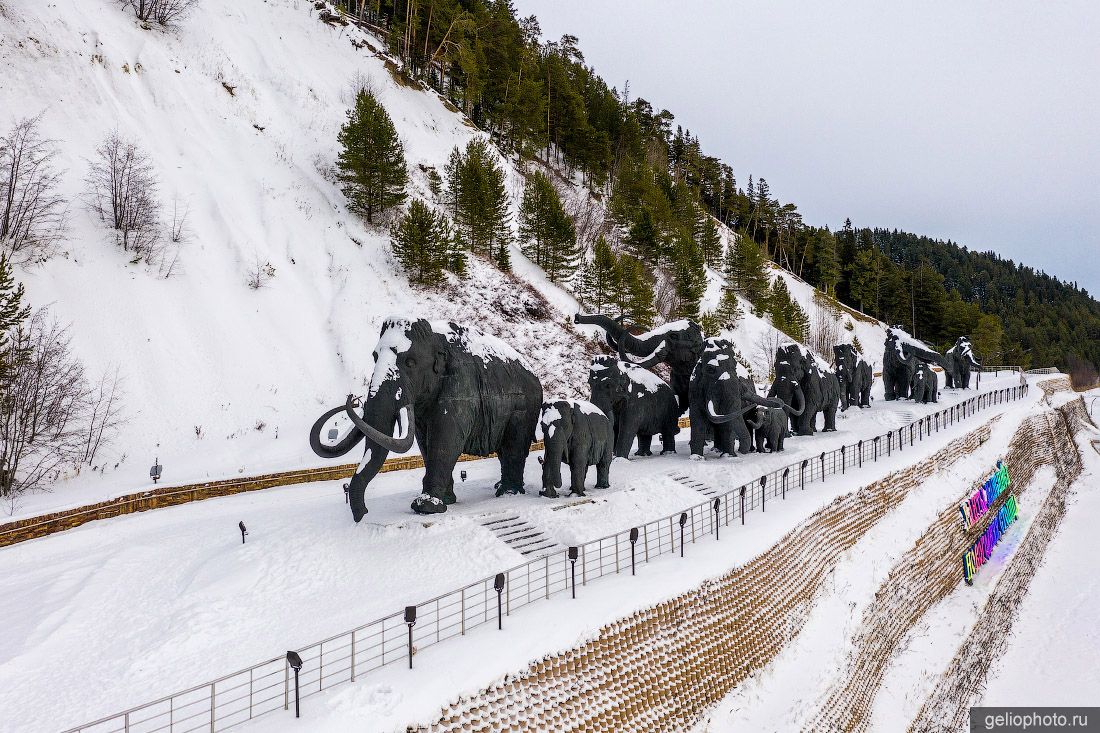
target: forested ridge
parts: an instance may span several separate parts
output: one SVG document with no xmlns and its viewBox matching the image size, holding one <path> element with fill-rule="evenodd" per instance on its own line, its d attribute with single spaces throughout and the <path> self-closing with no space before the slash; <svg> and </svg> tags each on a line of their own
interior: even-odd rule
<svg viewBox="0 0 1100 733">
<path fill-rule="evenodd" d="M 663 318 L 708 316 L 699 310 L 708 265 L 732 280 L 723 312 L 731 310 L 734 293 L 776 318 L 781 307 L 772 308 L 773 293 L 752 274 L 755 254 L 740 246 L 723 254 L 711 216 L 758 245 L 764 255 L 842 302 L 889 323 L 896 323 L 942 349 L 959 335 L 970 334 L 983 358 L 990 362 L 1066 366 L 1074 357 L 1100 363 L 1100 305 L 1084 289 L 993 254 L 969 251 L 952 243 L 889 229 L 857 227 L 846 221 L 838 230 L 805 224 L 795 204 L 780 202 L 763 176 L 746 175 L 740 182 L 730 165 L 704 152 L 698 138 L 679 126 L 671 112 L 608 85 L 585 60 L 574 35 L 544 42 L 536 17 L 519 17 L 510 0 L 340 0 L 344 10 L 370 24 L 388 40 L 389 51 L 402 62 L 401 75 L 438 90 L 492 137 L 503 152 L 543 163 L 608 198 L 609 223 L 602 231 L 577 232 L 578 245 L 594 253 L 598 235 L 605 236 L 612 250 L 579 269 L 573 287 L 587 304 L 639 299 L 615 290 L 619 270 L 630 272 L 636 290 L 638 270 L 643 271 L 655 295 L 655 301 L 618 314 L 646 323 L 657 311 Z M 591 293 L 591 282 L 606 280 L 610 276 L 612 292 Z M 788 333 L 806 329 L 797 313 Z M 589 271 L 600 262 L 610 270 L 602 274 Z"/>
</svg>

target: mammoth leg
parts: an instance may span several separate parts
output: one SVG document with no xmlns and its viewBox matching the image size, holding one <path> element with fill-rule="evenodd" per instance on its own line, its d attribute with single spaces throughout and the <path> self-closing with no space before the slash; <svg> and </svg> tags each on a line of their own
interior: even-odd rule
<svg viewBox="0 0 1100 733">
<path fill-rule="evenodd" d="M 832 407 L 824 411 L 824 425 L 823 432 L 836 432 L 836 427 L 835 423 L 836 417 L 836 407 Z"/>
<path fill-rule="evenodd" d="M 652 456 L 651 444 L 653 435 L 649 434 L 639 434 L 637 435 L 638 449 L 634 454 L 638 456 Z"/>
<path fill-rule="evenodd" d="M 575 445 L 571 447 L 570 458 L 571 495 L 584 496 L 584 485 L 588 467 L 587 463 L 588 449 L 588 445 Z"/>
<path fill-rule="evenodd" d="M 707 420 L 702 409 L 692 406 L 689 410 L 689 417 L 691 425 L 690 432 L 689 448 L 692 455 L 702 456 L 708 431 L 714 434 L 715 449 L 719 449 L 718 430 L 721 426 L 711 426 Z"/>
<path fill-rule="evenodd" d="M 530 447 L 530 441 L 528 437 L 531 433 L 517 414 L 506 428 L 498 452 L 501 469 L 501 480 L 497 492 L 498 497 L 505 492 L 514 494 L 525 493 L 523 473 Z"/>
<path fill-rule="evenodd" d="M 895 388 L 893 374 L 886 368 L 884 368 L 882 378 L 883 376 L 884 392 L 884 399 L 890 401 L 895 400 Z"/>
<path fill-rule="evenodd" d="M 413 501 L 411 507 L 415 512 L 425 514 L 441 513 L 446 511 L 446 496 L 449 491 L 453 497 L 453 472 L 460 456 L 465 442 L 465 435 L 451 435 L 445 440 L 435 440 L 424 457 L 425 469 L 422 494 Z"/>
<path fill-rule="evenodd" d="M 668 454 L 676 452 L 675 436 L 678 432 L 677 421 L 674 419 L 668 426 L 667 424 L 661 434 L 662 446 L 662 454 Z"/>
<path fill-rule="evenodd" d="M 603 489 L 610 488 L 609 476 L 610 468 L 613 457 L 613 453 L 609 445 L 597 464 L 597 471 L 596 488 Z"/>
<path fill-rule="evenodd" d="M 633 419 L 627 419 L 626 415 L 621 415 L 617 423 L 617 427 L 615 437 L 615 448 L 614 453 L 615 457 L 629 458 L 630 453 L 630 449 L 637 434 L 637 421 Z M 642 444 L 639 440 L 639 448 Z"/>
</svg>

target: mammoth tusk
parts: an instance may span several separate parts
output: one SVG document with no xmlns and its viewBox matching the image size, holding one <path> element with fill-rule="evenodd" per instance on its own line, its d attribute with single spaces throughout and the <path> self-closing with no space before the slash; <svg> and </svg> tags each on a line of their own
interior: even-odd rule
<svg viewBox="0 0 1100 733">
<path fill-rule="evenodd" d="M 329 458 L 342 456 L 352 449 L 363 437 L 362 433 L 354 423 L 338 436 L 335 441 L 329 440 L 322 441 L 321 436 L 325 426 L 332 417 L 341 412 L 345 411 L 345 406 L 340 406 L 327 411 L 315 422 L 310 431 L 309 438 L 311 447 L 318 456 Z"/>
<path fill-rule="evenodd" d="M 383 433 L 371 426 L 356 413 L 352 404 L 352 399 L 350 394 L 345 407 L 349 417 L 358 429 L 372 442 L 386 450 L 398 453 L 406 453 L 412 446 L 414 434 L 415 418 L 412 405 L 404 405 L 398 413 L 398 420 L 400 433 L 397 438 Z"/>
<path fill-rule="evenodd" d="M 734 414 L 723 415 L 716 412 L 714 405 L 713 400 L 707 400 L 707 414 L 711 421 L 717 423 L 725 423 L 733 420 L 740 416 L 740 414 L 732 413 Z"/>
</svg>

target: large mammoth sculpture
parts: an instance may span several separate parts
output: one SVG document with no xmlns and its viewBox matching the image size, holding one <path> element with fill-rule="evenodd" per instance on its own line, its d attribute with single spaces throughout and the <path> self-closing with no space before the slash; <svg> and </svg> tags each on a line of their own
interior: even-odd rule
<svg viewBox="0 0 1100 733">
<path fill-rule="evenodd" d="M 899 326 L 894 326 L 887 330 L 883 361 L 883 381 L 886 401 L 909 397 L 909 390 L 918 362 L 944 365 L 943 357 L 925 344 L 912 337 Z"/>
<path fill-rule="evenodd" d="M 613 421 L 615 438 L 614 456 L 629 459 L 629 450 L 636 436 L 638 441 L 636 456 L 652 456 L 651 445 L 653 435 L 660 435 L 663 446 L 662 453 L 675 453 L 675 435 L 679 432 L 678 423 L 679 409 L 673 391 L 664 381 L 648 370 L 612 357 L 596 357 L 590 368 L 589 384 L 591 389 L 591 402 Z"/>
<path fill-rule="evenodd" d="M 714 449 L 721 455 L 734 455 L 738 452 L 747 453 L 752 449 L 752 439 L 745 415 L 757 406 L 781 407 L 780 401 L 759 397 L 750 379 L 738 377 L 736 371 L 736 354 L 733 344 L 726 339 L 708 338 L 691 378 L 689 393 L 689 415 L 691 423 L 690 451 L 692 459 L 701 460 L 706 440 L 713 441 Z M 738 444 L 735 449 L 734 437 Z"/>
<path fill-rule="evenodd" d="M 910 387 L 910 395 L 914 402 L 927 403 L 938 403 L 938 377 L 929 365 L 922 362 L 915 368 Z"/>
<path fill-rule="evenodd" d="M 580 400 L 557 400 L 543 405 L 540 417 L 540 424 L 543 432 L 545 449 L 542 474 L 543 488 L 540 494 L 550 498 L 558 498 L 557 489 L 562 487 L 561 466 L 564 462 L 570 466 L 570 494 L 584 496 L 584 485 L 588 467 L 597 466 L 596 488 L 609 488 L 609 469 L 613 458 L 614 436 L 611 420 L 591 402 Z"/>
<path fill-rule="evenodd" d="M 845 412 L 852 404 L 862 408 L 870 407 L 870 393 L 873 380 L 873 371 L 870 364 L 858 356 L 854 346 L 850 344 L 840 344 L 833 347 L 837 367 L 836 372 L 840 387 L 840 400 L 841 410 Z"/>
<path fill-rule="evenodd" d="M 982 368 L 973 352 L 972 345 L 968 336 L 960 336 L 953 347 L 944 354 L 944 368 L 947 388 L 969 389 L 970 384 L 971 367 Z"/>
<path fill-rule="evenodd" d="M 439 513 L 456 500 L 453 490 L 453 469 L 462 453 L 480 456 L 498 453 L 502 474 L 497 493 L 523 493 L 523 469 L 534 435 L 542 399 L 542 385 L 516 352 L 500 340 L 459 325 L 442 321 L 386 319 L 374 352 L 375 364 L 365 400 L 361 406 L 350 394 L 345 405 L 326 412 L 311 428 L 310 445 L 320 457 L 341 457 L 365 439 L 366 451 L 347 488 L 354 521 L 359 522 L 366 513 L 365 491 L 390 452 L 406 453 L 416 438 L 425 462 L 423 493 L 411 503 L 417 513 Z M 392 436 L 396 424 L 399 435 Z"/>
<path fill-rule="evenodd" d="M 799 384 L 804 402 L 804 409 L 797 415 L 792 412 L 791 416 L 797 435 L 813 435 L 816 431 L 816 419 L 819 412 L 824 415 L 824 432 L 836 431 L 835 418 L 840 398 L 840 384 L 835 373 L 820 366 L 816 357 L 795 343 L 777 350 L 774 368 L 777 377 L 769 393 L 769 398 L 791 390 L 790 383 L 795 382 Z"/>
<path fill-rule="evenodd" d="M 703 349 L 703 333 L 701 327 L 692 321 L 682 320 L 671 322 L 638 336 L 631 334 L 620 322 L 603 315 L 575 314 L 574 321 L 579 324 L 596 325 L 605 330 L 605 338 L 609 346 L 617 352 L 619 359 L 648 369 L 660 363 L 668 364 L 671 372 L 671 383 L 681 414 L 688 408 L 688 393 L 691 373 Z"/>
</svg>

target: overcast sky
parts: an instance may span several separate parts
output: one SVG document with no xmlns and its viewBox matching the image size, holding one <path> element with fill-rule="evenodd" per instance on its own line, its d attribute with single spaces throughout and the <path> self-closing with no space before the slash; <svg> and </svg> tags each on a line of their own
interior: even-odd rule
<svg viewBox="0 0 1100 733">
<path fill-rule="evenodd" d="M 751 173 L 768 179 L 773 195 L 797 204 L 807 223 L 838 228 L 848 216 L 856 226 L 891 227 L 953 240 L 972 249 L 991 250 L 1085 286 L 1094 296 L 1100 295 L 1100 3 L 1095 0 L 1027 2 L 1021 0 L 889 2 L 878 0 L 714 0 L 678 2 L 647 0 L 514 0 L 520 15 L 537 14 L 545 36 L 577 35 L 588 63 L 611 85 L 621 89 L 629 78 L 630 92 L 674 113 L 679 123 L 699 137 L 705 151 L 730 163 L 742 187 Z"/>
</svg>

